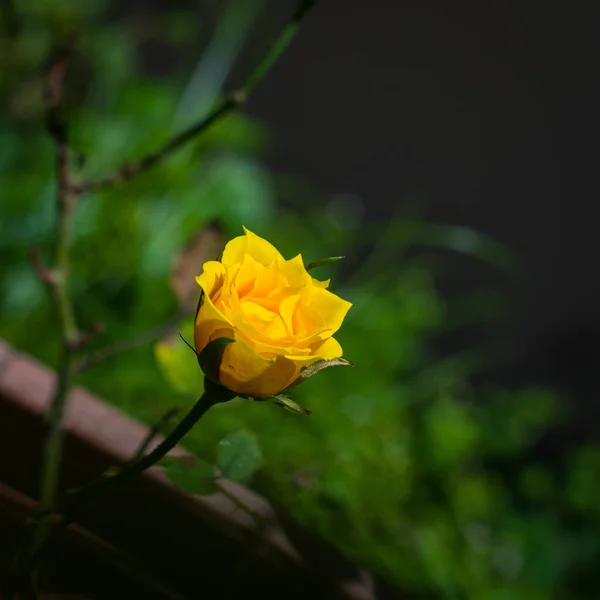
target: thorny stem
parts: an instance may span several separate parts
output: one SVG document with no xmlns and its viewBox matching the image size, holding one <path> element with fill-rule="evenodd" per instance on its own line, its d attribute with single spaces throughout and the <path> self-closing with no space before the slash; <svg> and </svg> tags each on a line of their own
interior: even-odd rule
<svg viewBox="0 0 600 600">
<path fill-rule="evenodd" d="M 52 297 L 57 311 L 61 338 L 63 347 L 55 391 L 45 418 L 46 432 L 43 448 L 40 488 L 40 511 L 52 509 L 56 499 L 59 473 L 62 454 L 63 436 L 62 427 L 67 398 L 74 370 L 74 354 L 77 349 L 79 335 L 75 319 L 73 305 L 68 291 L 67 282 L 70 264 L 71 222 L 77 198 L 71 193 L 70 153 L 67 130 L 58 113 L 62 95 L 63 82 L 67 59 L 67 50 L 52 64 L 48 74 L 46 93 L 47 115 L 47 129 L 56 146 L 57 156 L 56 160 L 57 196 L 56 206 L 57 218 L 52 263 L 50 268 L 42 278 Z M 40 261 L 37 266 L 38 271 L 43 268 Z"/>
<path fill-rule="evenodd" d="M 70 263 L 71 221 L 77 198 L 71 191 L 70 152 L 67 129 L 59 114 L 63 93 L 63 84 L 70 48 L 64 47 L 50 65 L 46 81 L 45 94 L 47 132 L 53 141 L 56 149 L 56 221 L 52 259 L 50 268 L 45 267 L 38 252 L 32 250 L 31 257 L 33 265 L 40 279 L 47 288 L 55 306 L 58 322 L 62 351 L 54 392 L 44 419 L 45 433 L 42 443 L 42 458 L 37 521 L 31 537 L 18 554 L 14 566 L 15 575 L 20 569 L 22 560 L 26 562 L 49 533 L 50 523 L 40 516 L 54 510 L 57 496 L 64 437 L 63 424 L 68 395 L 74 371 L 74 355 L 81 342 L 67 285 L 67 281 Z M 18 590 L 23 597 L 36 598 L 34 583 L 29 575 L 8 592 L 10 598 Z"/>
</svg>

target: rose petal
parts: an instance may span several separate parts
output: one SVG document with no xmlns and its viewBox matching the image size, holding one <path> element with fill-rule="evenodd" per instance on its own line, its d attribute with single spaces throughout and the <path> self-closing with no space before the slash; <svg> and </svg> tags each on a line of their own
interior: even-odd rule
<svg viewBox="0 0 600 600">
<path fill-rule="evenodd" d="M 194 331 L 194 343 L 197 354 L 201 352 L 210 341 L 219 337 L 233 337 L 233 325 L 221 311 L 214 304 L 212 298 L 220 295 L 221 286 L 225 277 L 218 271 L 223 269 L 222 264 L 215 261 L 210 261 L 204 264 L 202 275 L 196 278 L 204 293 L 203 302 L 196 316 Z"/>
<path fill-rule="evenodd" d="M 249 255 L 257 261 L 265 266 L 270 264 L 274 258 L 284 260 L 283 257 L 275 247 L 267 241 L 250 231 L 244 227 L 245 235 L 234 238 L 227 244 L 224 250 L 221 261 L 226 267 L 238 263 L 242 263 L 245 255 Z"/>
<path fill-rule="evenodd" d="M 265 268 L 261 263 L 248 254 L 246 254 L 243 259 L 237 272 L 234 283 L 237 292 L 237 296 L 241 299 L 249 295 L 253 292 L 257 278 Z"/>
<path fill-rule="evenodd" d="M 323 288 L 312 286 L 305 289 L 302 294 L 298 303 L 294 317 L 294 323 L 295 331 L 313 332 L 325 329 L 330 329 L 333 334 L 338 330 L 352 304 Z"/>
<path fill-rule="evenodd" d="M 235 342 L 226 346 L 221 364 L 219 377 L 220 383 L 238 395 L 258 398 L 276 394 L 283 390 L 292 381 L 298 376 L 299 368 L 293 362 L 280 355 L 276 359 L 268 360 L 260 356 L 241 339 L 236 335 Z"/>
<path fill-rule="evenodd" d="M 304 264 L 301 253 L 295 257 L 278 265 L 280 272 L 286 279 L 288 291 L 298 291 L 307 286 L 310 286 L 312 279 L 306 270 Z"/>
<path fill-rule="evenodd" d="M 342 357 L 343 353 L 342 346 L 333 338 L 331 337 L 323 341 L 315 343 L 311 347 L 311 352 L 314 356 L 318 356 L 322 359 L 329 360 Z"/>
<path fill-rule="evenodd" d="M 209 342 L 220 337 L 226 337 L 234 339 L 234 327 L 230 322 L 213 304 L 208 295 L 205 295 L 204 301 L 197 315 L 194 330 L 194 344 L 196 352 L 200 353 Z"/>
<path fill-rule="evenodd" d="M 312 281 L 315 286 L 327 289 L 329 287 L 331 279 L 323 280 L 325 281 L 320 281 L 312 277 Z"/>
<path fill-rule="evenodd" d="M 220 262 L 214 261 L 209 261 L 204 263 L 202 273 L 195 278 L 197 283 L 203 290 L 205 294 L 212 295 L 216 289 L 222 285 L 224 271 L 224 267 Z"/>
<path fill-rule="evenodd" d="M 279 306 L 279 314 L 280 314 L 286 329 L 287 336 L 293 336 L 296 332 L 294 331 L 293 318 L 297 303 L 298 303 L 300 297 L 299 293 L 294 295 L 290 295 L 283 299 Z"/>
</svg>

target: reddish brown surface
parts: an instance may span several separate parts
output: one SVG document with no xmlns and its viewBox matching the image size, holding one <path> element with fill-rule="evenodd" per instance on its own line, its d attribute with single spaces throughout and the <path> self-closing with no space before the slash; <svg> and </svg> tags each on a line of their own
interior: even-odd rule
<svg viewBox="0 0 600 600">
<path fill-rule="evenodd" d="M 243 486 L 230 482 L 223 483 L 267 520 L 261 531 L 252 519 L 221 494 L 205 497 L 192 497 L 173 488 L 159 471 L 153 470 L 128 486 L 116 490 L 91 507 L 80 527 L 71 532 L 69 542 L 58 547 L 45 576 L 51 587 L 59 580 L 71 590 L 86 593 L 99 598 L 128 598 L 133 597 L 232 598 L 241 594 L 267 598 L 370 598 L 369 582 L 361 580 L 355 569 L 330 553 L 317 552 L 311 547 L 310 558 L 301 556 L 277 521 L 273 509 L 262 499 Z M 51 371 L 29 358 L 15 353 L 0 342 L 0 481 L 5 483 L 0 487 L 0 577 L 20 534 L 23 516 L 33 507 L 37 488 L 40 443 L 43 431 L 40 418 L 52 391 L 54 377 Z M 66 421 L 67 437 L 62 486 L 71 487 L 88 481 L 110 465 L 123 461 L 132 455 L 147 432 L 146 428 L 84 390 L 76 389 L 71 394 Z M 170 590 L 172 595 L 157 591 L 158 587 Z"/>
</svg>

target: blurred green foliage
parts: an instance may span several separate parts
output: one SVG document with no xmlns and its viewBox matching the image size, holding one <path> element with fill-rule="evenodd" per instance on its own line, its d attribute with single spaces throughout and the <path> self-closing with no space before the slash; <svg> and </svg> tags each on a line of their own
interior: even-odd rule
<svg viewBox="0 0 600 600">
<path fill-rule="evenodd" d="M 370 246 L 370 255 L 350 263 L 318 267 L 320 276 L 333 278 L 332 289 L 355 304 L 337 338 L 356 368 L 327 370 L 295 390 L 291 396 L 315 413 L 309 418 L 284 411 L 271 404 L 236 400 L 214 408 L 186 440 L 187 447 L 204 459 L 195 474 L 175 461 L 165 467 L 176 482 L 196 492 L 208 492 L 212 462 L 231 476 L 246 480 L 301 524 L 412 596 L 486 600 L 595 598 L 594 566 L 600 557 L 600 450 L 582 445 L 550 465 L 541 460 L 536 445 L 561 416 L 556 398 L 546 390 L 476 389 L 470 383 L 470 375 L 486 358 L 485 348 L 469 349 L 462 355 L 439 358 L 431 349 L 431 339 L 441 332 L 491 318 L 502 310 L 501 295 L 486 288 L 454 301 L 443 301 L 435 290 L 435 272 L 415 246 L 424 243 L 467 254 L 510 272 L 515 261 L 499 244 L 467 229 L 400 219 L 387 227 L 367 225 L 296 178 L 269 173 L 260 158 L 269 138 L 265 125 L 239 114 L 228 117 L 156 169 L 117 189 L 82 199 L 76 218 L 71 287 L 82 326 L 104 321 L 107 331 L 94 342 L 97 348 L 127 338 L 169 319 L 178 306 L 168 281 L 173 261 L 188 240 L 208 222 L 217 219 L 232 237 L 245 225 L 275 243 L 288 258 L 301 252 L 306 263 Z M 0 212 L 0 335 L 17 347 L 55 365 L 58 347 L 53 313 L 25 257 L 31 244 L 48 248 L 54 216 L 53 150 L 44 131 L 41 95 L 43 68 L 54 42 L 73 30 L 80 32 L 64 110 L 84 177 L 103 175 L 124 161 L 156 148 L 180 121 L 185 76 L 198 90 L 198 72 L 213 77 L 210 67 L 196 68 L 184 58 L 208 43 L 209 24 L 192 28 L 191 7 L 131 14 L 99 1 L 16 0 L 2 8 L 0 148 L 1 203 Z M 194 354 L 178 339 L 169 338 L 91 366 L 80 378 L 82 383 L 134 416 L 151 424 L 172 406 L 189 407 L 201 392 L 202 382 Z M 150 42 L 181 57 L 168 76 L 158 77 L 143 61 Z M 179 329 L 187 340 L 193 339 L 189 321 Z"/>
</svg>

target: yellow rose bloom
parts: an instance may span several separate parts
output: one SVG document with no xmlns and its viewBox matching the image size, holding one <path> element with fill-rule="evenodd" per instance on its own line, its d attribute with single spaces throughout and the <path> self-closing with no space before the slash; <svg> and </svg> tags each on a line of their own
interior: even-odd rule
<svg viewBox="0 0 600 600">
<path fill-rule="evenodd" d="M 221 261 L 208 261 L 203 266 L 203 273 L 195 279 L 202 289 L 203 295 L 195 321 L 194 344 L 198 354 L 212 341 L 218 338 L 229 338 L 235 341 L 225 347 L 219 370 L 219 383 L 238 395 L 259 398 L 278 394 L 297 379 L 302 369 L 320 360 L 331 360 L 342 356 L 342 347 L 332 336 L 340 327 L 351 304 L 327 290 L 330 281 L 317 281 L 306 271 L 301 254 L 287 261 L 272 244 L 244 228 L 245 235 L 232 239 L 225 247 Z"/>
</svg>

